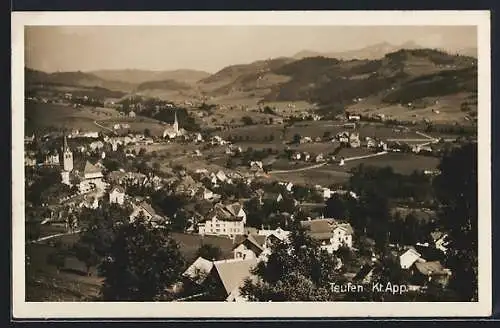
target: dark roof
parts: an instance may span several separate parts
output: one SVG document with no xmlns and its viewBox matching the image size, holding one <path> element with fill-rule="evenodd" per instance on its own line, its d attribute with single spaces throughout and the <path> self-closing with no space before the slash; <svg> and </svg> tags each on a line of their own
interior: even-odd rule
<svg viewBox="0 0 500 328">
<path fill-rule="evenodd" d="M 155 216 L 157 215 L 155 211 L 151 206 L 151 205 L 146 202 L 142 202 L 139 206 L 145 211 L 149 213 L 150 215 Z"/>
<path fill-rule="evenodd" d="M 321 240 L 330 239 L 333 233 L 333 231 L 339 228 L 345 230 L 349 234 L 353 234 L 352 226 L 348 223 L 339 223 L 332 219 L 313 219 L 315 220 L 301 221 L 300 223 L 302 227 L 306 229 L 309 236 L 315 239 Z"/>
<path fill-rule="evenodd" d="M 428 262 L 416 262 L 415 265 L 418 271 L 424 275 L 428 276 L 433 275 L 440 275 L 447 274 L 447 272 L 444 267 L 443 267 L 439 261 L 430 261 Z"/>
<path fill-rule="evenodd" d="M 219 220 L 228 221 L 241 221 L 242 219 L 241 217 L 237 217 L 235 212 L 237 208 L 235 208 L 235 204 L 232 204 L 228 206 L 226 206 L 221 203 L 217 203 L 209 213 L 206 219 L 209 219 L 215 215 L 216 215 Z M 240 207 L 241 209 L 241 205 L 239 205 Z"/>
</svg>

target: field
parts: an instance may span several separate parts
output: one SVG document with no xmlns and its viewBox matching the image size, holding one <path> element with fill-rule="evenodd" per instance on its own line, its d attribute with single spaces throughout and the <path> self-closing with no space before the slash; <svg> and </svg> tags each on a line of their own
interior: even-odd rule
<svg viewBox="0 0 500 328">
<path fill-rule="evenodd" d="M 172 237 L 179 243 L 180 247 L 180 251 L 187 263 L 185 264 L 190 265 L 196 258 L 196 254 L 200 246 L 204 244 L 209 244 L 220 248 L 225 259 L 226 258 L 231 258 L 232 254 L 233 240 L 228 238 L 216 236 L 202 236 L 195 234 L 176 233 L 172 233 Z"/>
<path fill-rule="evenodd" d="M 263 142 L 268 142 L 270 135 L 274 136 L 273 144 L 282 144 L 282 140 L 291 141 L 296 134 L 313 138 L 322 137 L 327 133 L 333 136 L 342 131 L 354 131 L 360 134 L 360 138 L 371 137 L 386 139 L 426 139 L 421 135 L 417 134 L 415 130 L 403 131 L 396 131 L 397 129 L 385 126 L 379 123 L 360 123 L 358 127 L 354 130 L 348 130 L 343 127 L 344 123 L 339 121 L 311 121 L 305 122 L 297 123 L 285 130 L 283 125 L 254 125 L 239 127 L 214 133 L 226 138 L 232 137 L 242 139 L 242 141 Z M 457 137 L 452 135 L 442 135 L 446 137 Z M 438 132 L 433 135 L 442 136 Z"/>
<path fill-rule="evenodd" d="M 293 168 L 293 164 L 289 164 L 289 168 L 284 165 L 280 165 L 274 169 L 281 170 L 290 170 L 286 172 L 273 173 L 272 170 L 270 175 L 272 179 L 283 180 L 292 182 L 296 184 L 321 185 L 326 186 L 334 184 L 342 184 L 348 181 L 350 175 L 349 171 L 361 164 L 368 166 L 383 167 L 390 166 L 396 173 L 405 174 L 412 174 L 415 170 L 419 171 L 435 169 L 439 163 L 439 159 L 434 157 L 420 156 L 412 154 L 393 153 L 361 159 L 346 161 L 344 166 L 339 166 L 335 164 L 326 164 L 316 168 L 317 164 L 310 163 L 311 169 L 304 170 L 305 165 L 301 165 Z M 345 149 L 350 151 L 358 149 Z"/>
<path fill-rule="evenodd" d="M 157 120 L 141 116 L 136 116 L 135 118 L 121 117 L 97 121 L 98 124 L 105 127 L 108 132 L 113 129 L 114 124 L 128 124 L 130 128 L 114 130 L 119 134 L 130 130 L 136 132 L 143 133 L 145 129 L 149 129 L 151 136 L 162 136 L 166 126 L 166 124 Z"/>
<path fill-rule="evenodd" d="M 397 119 L 410 121 L 414 120 L 419 121 L 426 118 L 433 122 L 446 123 L 452 123 L 456 122 L 467 123 L 464 118 L 467 114 L 460 111 L 461 102 L 465 102 L 470 94 L 464 93 L 457 94 L 439 97 L 431 97 L 425 98 L 415 104 L 416 108 L 411 109 L 402 105 L 396 104 L 384 104 L 381 100 L 379 96 L 375 96 L 367 98 L 360 102 L 349 106 L 346 110 L 361 114 L 382 114 Z"/>
<path fill-rule="evenodd" d="M 55 301 L 91 301 L 98 296 L 102 280 L 98 275 L 96 268 L 90 268 L 91 276 L 86 276 L 84 264 L 71 256 L 66 258 L 65 265 L 58 273 L 55 267 L 47 263 L 47 258 L 56 250 L 50 243 L 60 239 L 65 249 L 71 248 L 78 239 L 78 235 L 65 235 L 60 237 L 56 237 L 48 241 L 31 244 L 26 244 L 26 254 L 29 259 L 26 271 L 26 301 L 44 301 L 48 299 Z M 186 261 L 186 266 L 190 265 L 196 257 L 196 253 L 199 247 L 203 244 L 208 244 L 216 246 L 220 248 L 225 258 L 230 258 L 232 254 L 233 241 L 227 238 L 214 236 L 207 236 L 203 237 L 194 234 L 172 233 L 172 237 L 179 243 L 181 253 Z"/>
<path fill-rule="evenodd" d="M 118 113 L 109 109 L 94 109 L 89 107 L 76 109 L 68 105 L 59 104 L 27 103 L 25 107 L 25 124 L 26 134 L 30 134 L 34 132 L 48 128 L 55 128 L 78 129 L 88 131 L 105 131 L 94 124 L 94 121 L 112 117 L 118 117 Z"/>
<path fill-rule="evenodd" d="M 165 128 L 164 123 L 153 119 L 139 116 L 135 118 L 121 117 L 116 110 L 108 108 L 96 108 L 90 107 L 74 108 L 68 105 L 62 104 L 27 103 L 25 110 L 25 126 L 26 134 L 30 134 L 34 132 L 50 128 L 55 128 L 76 129 L 86 131 L 91 131 L 108 132 L 113 129 L 113 125 L 117 123 L 126 123 L 130 125 L 130 130 L 133 131 L 143 132 L 147 127 L 153 135 L 162 135 Z"/>
</svg>

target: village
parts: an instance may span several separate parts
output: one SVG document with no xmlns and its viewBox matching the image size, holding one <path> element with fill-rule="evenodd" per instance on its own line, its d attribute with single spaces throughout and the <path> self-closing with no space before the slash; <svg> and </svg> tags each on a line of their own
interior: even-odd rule
<svg viewBox="0 0 500 328">
<path fill-rule="evenodd" d="M 402 152 L 430 156 L 437 151 L 430 146 L 450 142 L 421 132 L 417 143 L 409 144 L 400 141 L 360 134 L 356 126 L 360 120 L 359 116 L 348 115 L 342 124 L 343 130 L 335 134 L 325 133 L 321 138 L 295 134 L 282 149 L 256 150 L 216 133 L 192 132 L 180 126 L 175 108 L 171 106 L 167 109 L 174 112 L 174 121 L 165 127 L 162 134 L 154 136 L 147 131 L 140 133 L 117 133 L 130 127 L 127 123 L 117 123 L 103 131 L 76 131 L 25 136 L 26 189 L 30 189 L 45 172 L 53 178 L 50 190 L 43 190 L 27 202 L 27 231 L 36 231 L 29 242 L 49 242 L 52 235 L 39 235 L 48 227 L 60 227 L 56 235 L 77 234 L 85 228 L 79 218 L 83 210 L 94 210 L 113 204 L 128 208 L 131 223 L 140 216 L 157 229 L 168 227 L 180 235 L 195 236 L 202 242 L 214 237 L 227 241 L 228 249 L 216 258 L 191 257 L 181 279 L 170 287 L 173 292 L 182 295 L 177 301 L 208 298 L 202 287 L 210 281 L 220 281 L 217 300 L 246 301 L 240 290 L 246 280 L 255 278 L 254 268 L 261 262 L 266 262 L 274 249 L 272 245 L 290 243 L 294 229 L 300 229 L 324 251 L 337 261 L 335 271 L 349 282 L 370 283 L 383 268 L 384 256 L 368 227 L 353 223 L 351 210 L 338 210 L 339 204 L 348 203 L 353 209 L 361 206 L 359 191 L 341 183 L 300 185 L 281 177 L 279 173 L 327 165 L 341 168 L 349 162 L 362 163 L 364 159 Z M 405 275 L 409 291 L 415 295 L 424 294 L 430 284 L 445 289 L 453 272 L 444 265 L 448 247 L 447 233 L 429 224 L 413 238 L 394 238 L 386 243 L 391 255 L 398 264 L 395 269 Z M 174 165 L 165 171 L 147 148 L 176 145 L 191 150 L 184 155 L 191 162 L 195 163 L 215 148 L 227 159 L 218 169 L 194 168 L 187 165 Z M 433 211 L 425 201 L 418 202 L 413 199 L 399 206 L 414 215 L 427 215 L 429 222 L 433 222 Z M 301 144 L 328 143 L 331 151 L 314 153 L 295 149 Z M 427 181 L 440 174 L 438 169 L 424 169 L 420 181 Z M 291 169 L 281 170 L 273 165 L 277 159 L 295 164 Z M 343 149 L 363 149 L 364 153 L 347 156 L 337 154 Z M 197 285 L 192 295 L 186 295 L 186 284 Z M 394 222 L 389 234 L 403 233 Z M 125 114 L 132 119 L 137 116 L 132 110 Z M 347 216 L 331 216 L 332 212 Z M 268 155 L 274 155 L 273 160 L 268 160 Z"/>
</svg>

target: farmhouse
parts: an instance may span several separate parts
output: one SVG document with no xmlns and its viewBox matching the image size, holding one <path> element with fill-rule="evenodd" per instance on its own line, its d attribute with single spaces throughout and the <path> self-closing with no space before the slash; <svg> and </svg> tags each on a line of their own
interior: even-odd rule
<svg viewBox="0 0 500 328">
<path fill-rule="evenodd" d="M 318 219 L 303 221 L 300 222 L 301 226 L 306 229 L 308 235 L 321 243 L 321 248 L 326 250 L 327 252 L 332 253 L 337 250 L 342 246 L 352 247 L 352 241 L 353 229 L 349 223 L 340 223 L 328 218 L 326 219 Z"/>
<path fill-rule="evenodd" d="M 258 232 L 257 232 L 259 236 L 264 236 L 267 238 L 272 237 L 270 238 L 275 237 L 281 241 L 287 241 L 290 235 L 290 232 L 282 229 L 279 226 L 277 229 L 271 230 L 258 230 Z"/>
<path fill-rule="evenodd" d="M 206 259 L 202 257 L 198 257 L 183 273 L 183 277 L 187 278 L 193 282 L 197 284 L 202 284 L 205 280 L 212 269 L 213 265 L 213 261 Z"/>
<path fill-rule="evenodd" d="M 133 221 L 142 214 L 146 220 L 146 221 L 150 221 L 154 223 L 161 221 L 163 218 L 155 212 L 151 205 L 145 202 L 143 202 L 138 205 L 133 205 L 133 211 L 131 215 L 129 217 L 131 221 Z"/>
<path fill-rule="evenodd" d="M 103 180 L 103 175 L 101 169 L 95 165 L 87 161 L 84 168 L 83 173 L 82 179 L 79 186 L 80 192 L 87 192 L 91 190 L 96 188 L 99 190 L 104 190 L 107 184 Z"/>
<path fill-rule="evenodd" d="M 117 186 L 113 188 L 109 194 L 109 199 L 110 203 L 115 203 L 120 205 L 124 205 L 125 191 L 121 186 Z"/>
<path fill-rule="evenodd" d="M 209 274 L 209 278 L 204 281 L 214 281 L 217 289 L 216 293 L 222 295 L 221 300 L 224 300 L 228 302 L 243 302 L 247 300 L 240 294 L 240 289 L 243 285 L 246 279 L 255 279 L 251 272 L 253 268 L 257 265 L 257 259 L 237 260 L 230 260 L 214 261 L 213 266 Z"/>
<path fill-rule="evenodd" d="M 250 234 L 243 237 L 237 242 L 233 248 L 234 259 L 238 259 L 242 260 L 249 259 L 257 259 L 264 251 L 266 247 L 265 244 L 266 236 Z"/>
<path fill-rule="evenodd" d="M 357 133 L 351 133 L 349 137 L 349 143 L 350 147 L 355 148 L 361 147 L 360 146 L 360 141 L 359 134 Z"/>
<path fill-rule="evenodd" d="M 59 155 L 58 151 L 56 150 L 50 153 L 46 156 L 45 164 L 50 165 L 58 165 L 60 164 Z"/>
<path fill-rule="evenodd" d="M 445 288 L 446 284 L 447 285 L 452 274 L 450 270 L 443 267 L 439 261 L 430 261 L 426 262 L 415 262 L 413 271 L 413 275 L 420 281 L 420 283 L 424 284 L 428 281 L 433 281 Z"/>
<path fill-rule="evenodd" d="M 400 265 L 402 269 L 408 269 L 416 262 L 420 260 L 421 261 L 426 261 L 421 258 L 421 254 L 416 251 L 412 246 L 399 257 L 400 261 Z"/>
</svg>

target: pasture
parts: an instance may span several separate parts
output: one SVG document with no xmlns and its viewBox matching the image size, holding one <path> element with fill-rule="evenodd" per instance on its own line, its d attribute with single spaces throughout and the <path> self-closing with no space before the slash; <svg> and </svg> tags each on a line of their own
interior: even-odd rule
<svg viewBox="0 0 500 328">
<path fill-rule="evenodd" d="M 105 131 L 96 125 L 93 121 L 119 117 L 117 111 L 107 108 L 94 108 L 90 107 L 74 108 L 72 106 L 63 104 L 26 103 L 25 110 L 25 133 L 28 134 L 49 128 L 64 129 L 76 129 L 84 131 Z"/>
</svg>

